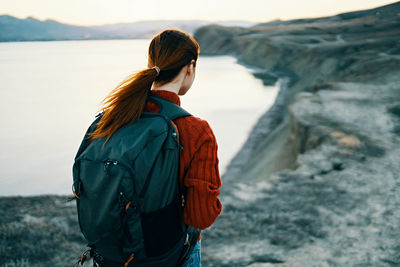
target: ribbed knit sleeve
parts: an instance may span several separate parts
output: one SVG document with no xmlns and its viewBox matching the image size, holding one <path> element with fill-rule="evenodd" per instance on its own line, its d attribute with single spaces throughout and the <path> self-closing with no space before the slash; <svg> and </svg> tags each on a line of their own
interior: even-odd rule
<svg viewBox="0 0 400 267">
<path fill-rule="evenodd" d="M 179 117 L 174 120 L 178 129 L 179 135 L 179 140 L 184 149 L 180 152 L 179 177 L 180 185 L 187 187 L 184 211 L 184 219 L 186 224 L 199 229 L 204 229 L 211 226 L 221 212 L 223 206 L 218 198 L 220 193 L 219 189 L 222 185 L 218 167 L 219 162 L 217 154 L 218 147 L 216 138 L 208 122 L 196 116 Z M 180 106 L 180 98 L 176 93 L 164 90 L 151 90 L 154 94 L 170 101 Z M 150 101 L 146 103 L 145 110 L 152 112 L 159 112 L 159 107 Z"/>
<path fill-rule="evenodd" d="M 184 185 L 187 189 L 186 202 L 184 213 L 184 219 L 187 224 L 200 229 L 204 229 L 212 225 L 222 210 L 222 205 L 218 197 L 220 192 L 218 188 L 222 185 L 219 172 L 218 164 L 219 162 L 217 153 L 218 147 L 215 136 L 210 126 L 207 121 L 202 120 L 202 124 L 197 127 L 197 134 L 195 134 L 197 140 L 191 140 L 195 145 L 196 149 L 194 151 L 193 156 L 187 169 L 184 179 Z"/>
</svg>

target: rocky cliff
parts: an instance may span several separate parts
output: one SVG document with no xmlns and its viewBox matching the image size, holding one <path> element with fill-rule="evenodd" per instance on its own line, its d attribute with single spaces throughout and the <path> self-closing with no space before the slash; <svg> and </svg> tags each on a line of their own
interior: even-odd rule
<svg viewBox="0 0 400 267">
<path fill-rule="evenodd" d="M 235 56 L 240 63 L 264 69 L 256 74 L 268 84 L 274 76 L 280 78 L 281 90 L 273 107 L 260 118 L 241 150 L 232 161 L 223 177 L 222 201 L 224 206 L 222 214 L 214 225 L 203 234 L 203 260 L 206 266 L 336 266 L 400 266 L 400 260 L 400 163 L 400 37 L 400 2 L 374 9 L 343 14 L 331 17 L 266 23 L 249 28 L 230 28 L 213 25 L 199 29 L 194 35 L 200 44 L 202 54 L 214 55 L 227 54 Z"/>
</svg>

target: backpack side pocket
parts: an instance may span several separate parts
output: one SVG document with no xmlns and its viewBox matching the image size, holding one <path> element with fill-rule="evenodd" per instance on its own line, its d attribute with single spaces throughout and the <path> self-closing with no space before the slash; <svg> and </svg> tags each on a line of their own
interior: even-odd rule
<svg viewBox="0 0 400 267">
<path fill-rule="evenodd" d="M 77 199 L 78 221 L 82 232 L 91 247 L 95 247 L 102 256 L 118 261 L 122 261 L 123 257 L 121 249 L 121 242 L 124 232 L 123 228 L 125 220 L 127 203 L 132 199 L 133 186 L 131 173 L 117 161 L 109 160 L 98 160 L 80 159 L 79 170 L 79 178 L 81 185 L 79 199 Z"/>
</svg>

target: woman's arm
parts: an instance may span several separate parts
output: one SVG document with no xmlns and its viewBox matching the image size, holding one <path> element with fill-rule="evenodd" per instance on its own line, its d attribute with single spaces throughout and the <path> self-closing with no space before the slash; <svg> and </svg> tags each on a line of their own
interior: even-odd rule
<svg viewBox="0 0 400 267">
<path fill-rule="evenodd" d="M 186 224 L 199 229 L 204 229 L 212 225 L 222 210 L 222 204 L 218 198 L 220 192 L 219 189 L 222 185 L 218 166 L 219 161 L 217 154 L 218 146 L 215 136 L 210 126 L 207 121 L 202 120 L 202 124 L 200 129 L 198 129 L 198 137 L 192 159 L 186 171 L 184 179 L 184 185 L 187 189 L 186 196 L 186 200 L 184 210 L 184 219 Z"/>
</svg>

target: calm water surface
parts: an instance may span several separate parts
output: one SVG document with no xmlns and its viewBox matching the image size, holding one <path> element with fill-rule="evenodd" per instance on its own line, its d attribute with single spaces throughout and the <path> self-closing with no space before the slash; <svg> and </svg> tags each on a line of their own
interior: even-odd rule
<svg viewBox="0 0 400 267">
<path fill-rule="evenodd" d="M 0 195 L 70 194 L 71 190 L 73 159 L 85 132 L 97 112 L 101 108 L 100 103 L 110 90 L 129 74 L 147 67 L 147 50 L 151 40 L 136 40 L 74 41 L 44 42 L 22 42 L 0 43 L 0 112 L 1 116 Z M 236 63 L 236 59 L 230 56 L 205 57 L 200 56 L 197 63 L 196 78 L 191 88 L 186 95 L 180 96 L 181 106 L 193 114 L 208 121 L 213 129 L 218 142 L 219 169 L 222 176 L 229 162 L 245 141 L 251 129 L 258 119 L 272 104 L 277 94 L 277 87 L 267 87 L 252 76 L 251 70 Z"/>
</svg>

